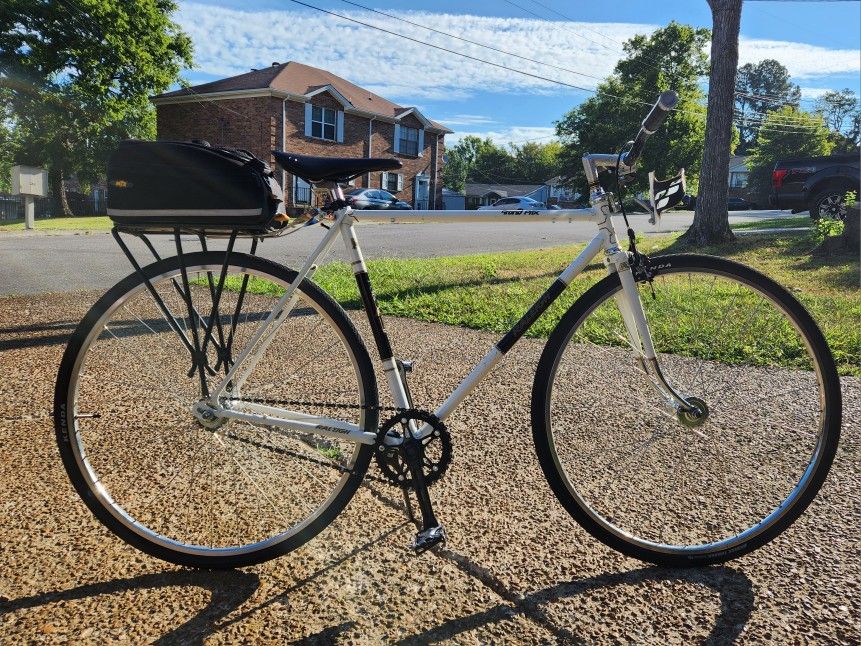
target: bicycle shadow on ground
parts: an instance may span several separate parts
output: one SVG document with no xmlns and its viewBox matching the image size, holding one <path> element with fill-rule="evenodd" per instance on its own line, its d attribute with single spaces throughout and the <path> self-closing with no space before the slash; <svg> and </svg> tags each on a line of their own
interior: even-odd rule
<svg viewBox="0 0 861 646">
<path fill-rule="evenodd" d="M 182 570 L 163 572 L 85 585 L 67 590 L 47 592 L 11 600 L 0 599 L 0 617 L 16 611 L 34 608 L 53 603 L 75 601 L 94 597 L 144 589 L 157 589 L 173 587 L 198 587 L 210 591 L 209 603 L 186 622 L 154 640 L 155 644 L 202 644 L 205 638 L 216 631 L 220 621 L 247 601 L 259 587 L 259 577 L 255 573 L 236 570 L 216 571 L 201 571 Z"/>
<path fill-rule="evenodd" d="M 404 646 L 439 642 L 454 638 L 463 633 L 497 622 L 511 618 L 519 614 L 533 619 L 540 614 L 542 624 L 556 634 L 555 638 L 562 643 L 588 643 L 588 639 L 579 637 L 563 627 L 552 627 L 539 606 L 586 594 L 597 589 L 625 585 L 635 585 L 646 582 L 687 582 L 710 588 L 720 596 L 721 610 L 709 635 L 702 643 L 707 644 L 728 644 L 736 641 L 750 618 L 754 604 L 754 595 L 751 581 L 744 573 L 729 567 L 720 567 L 697 569 L 674 569 L 649 567 L 633 571 L 600 575 L 580 580 L 554 585 L 529 594 L 512 603 L 502 603 L 482 612 L 449 620 L 424 632 L 396 642 Z"/>
</svg>

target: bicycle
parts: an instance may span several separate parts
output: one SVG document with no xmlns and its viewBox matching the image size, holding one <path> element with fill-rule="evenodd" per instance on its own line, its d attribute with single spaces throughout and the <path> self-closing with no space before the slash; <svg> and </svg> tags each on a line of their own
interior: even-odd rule
<svg viewBox="0 0 861 646">
<path fill-rule="evenodd" d="M 408 386 L 411 364 L 395 356 L 379 311 L 354 226 L 356 219 L 341 189 L 351 176 L 399 167 L 392 159 L 322 159 L 275 153 L 283 169 L 331 192 L 321 242 L 298 271 L 255 256 L 257 235 L 248 254 L 235 251 L 236 229 L 230 234 L 226 251 L 207 250 L 205 231 L 200 252 L 186 253 L 175 228 L 177 255 L 141 267 L 114 229 L 114 235 L 136 268 L 95 303 L 71 336 L 59 369 L 54 407 L 57 439 L 65 468 L 78 493 L 97 518 L 124 541 L 151 555 L 181 565 L 220 569 L 254 564 L 291 551 L 320 533 L 348 504 L 375 459 L 384 480 L 403 489 L 410 510 L 414 495 L 422 518 L 413 548 L 419 553 L 443 543 L 446 534 L 434 511 L 428 488 L 443 476 L 453 456 L 446 419 L 588 264 L 601 256 L 608 272 L 568 309 L 546 341 L 534 378 L 531 420 L 538 460 L 554 495 L 590 535 L 624 554 L 661 565 L 692 566 L 722 562 L 746 554 L 775 538 L 805 510 L 823 483 L 837 448 L 841 421 L 840 383 L 831 353 L 816 323 L 791 293 L 757 271 L 725 259 L 688 253 L 650 258 L 639 252 L 629 226 L 630 251 L 620 249 L 612 219 L 615 199 L 597 181 L 602 168 L 615 173 L 621 187 L 632 174 L 647 138 L 658 129 L 677 99 L 673 93 L 663 93 L 624 152 L 583 156 L 592 210 L 556 211 L 554 215 L 596 223 L 598 234 L 433 413 L 415 406 Z M 346 311 L 310 278 L 337 237 L 343 238 L 394 406 L 381 406 L 370 354 Z M 655 217 L 670 200 L 653 190 L 649 206 Z"/>
</svg>

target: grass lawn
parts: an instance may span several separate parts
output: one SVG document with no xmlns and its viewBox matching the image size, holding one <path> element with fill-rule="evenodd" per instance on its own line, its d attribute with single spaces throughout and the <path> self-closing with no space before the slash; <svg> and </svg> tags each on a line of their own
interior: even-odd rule
<svg viewBox="0 0 861 646">
<path fill-rule="evenodd" d="M 367 262 L 382 313 L 505 333 L 538 297 L 584 245 L 580 244 L 539 250 L 426 259 L 381 259 Z M 808 253 L 817 243 L 810 233 L 787 235 L 755 235 L 742 237 L 732 245 L 692 249 L 679 246 L 676 235 L 647 238 L 640 248 L 648 254 L 696 252 L 726 257 L 756 268 L 792 291 L 812 314 L 828 340 L 841 374 L 861 376 L 861 296 L 858 258 L 844 257 L 816 260 Z M 730 304 L 738 308 L 731 291 L 707 290 L 705 299 L 687 305 L 691 315 L 678 315 L 680 298 L 675 298 L 671 287 L 654 302 L 644 284 L 644 297 L 648 306 L 673 315 L 663 318 L 674 327 L 652 333 L 663 336 L 661 348 L 688 355 L 701 327 L 725 319 Z M 743 335 L 744 346 L 732 338 L 720 360 L 754 362 L 760 365 L 800 366 L 801 348 L 791 326 L 775 326 L 773 321 L 753 319 L 752 326 L 758 333 Z M 547 337 L 577 297 L 606 274 L 602 264 L 589 267 L 527 332 L 528 337 Z M 314 279 L 347 308 L 360 308 L 360 300 L 351 269 L 346 263 L 331 263 L 320 268 Z M 274 284 L 251 285 L 254 292 L 280 291 Z M 618 343 L 596 331 L 595 343 Z M 677 347 L 668 348 L 668 340 Z"/>
<path fill-rule="evenodd" d="M 382 313 L 505 333 L 584 245 L 572 245 L 551 249 L 416 260 L 383 259 L 369 262 L 369 270 Z M 816 243 L 809 234 L 771 236 L 765 234 L 740 238 L 734 245 L 699 249 L 682 248 L 676 242 L 677 235 L 648 239 L 641 249 L 650 255 L 693 251 L 726 257 L 756 268 L 792 291 L 812 314 L 828 340 L 841 374 L 861 376 L 861 291 L 859 287 L 859 260 L 850 258 L 813 259 L 808 252 Z M 584 272 L 530 329 L 527 336 L 546 338 L 575 299 L 605 274 L 604 266 L 594 265 Z M 360 308 L 359 296 L 349 265 L 334 262 L 321 268 L 314 279 L 348 308 Z M 714 310 L 714 321 L 721 318 L 728 299 L 715 296 L 714 302 L 703 305 Z M 772 355 L 782 340 L 760 338 L 764 350 Z M 695 321 L 708 319 L 697 311 Z M 679 329 L 678 335 L 682 340 L 687 332 Z"/>
<path fill-rule="evenodd" d="M 796 228 L 800 227 L 809 228 L 813 226 L 812 220 L 808 215 L 788 218 L 772 218 L 755 221 L 739 223 L 729 225 L 733 229 L 741 230 L 750 229 L 768 229 L 791 228 Z"/>
<path fill-rule="evenodd" d="M 86 217 L 35 219 L 35 230 L 42 231 L 109 231 L 112 227 L 111 220 L 106 216 L 90 216 Z M 20 231 L 25 231 L 24 220 L 11 220 L 9 221 L 0 221 L 0 234 L 7 232 Z"/>
</svg>

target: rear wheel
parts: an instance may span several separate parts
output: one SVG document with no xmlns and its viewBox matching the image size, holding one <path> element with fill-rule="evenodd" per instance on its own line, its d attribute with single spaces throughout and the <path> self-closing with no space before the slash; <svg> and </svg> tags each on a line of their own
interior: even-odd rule
<svg viewBox="0 0 861 646">
<path fill-rule="evenodd" d="M 178 564 L 210 568 L 238 567 L 262 562 L 300 546 L 325 528 L 345 506 L 361 483 L 373 450 L 369 445 L 235 420 L 217 420 L 206 426 L 191 413 L 203 395 L 199 374 L 192 370 L 191 356 L 141 278 L 135 273 L 113 287 L 91 309 L 72 336 L 61 363 L 55 393 L 55 419 L 58 443 L 66 470 L 77 491 L 99 520 L 125 541 L 150 554 Z M 299 288 L 299 299 L 240 391 L 239 400 L 266 402 L 295 411 L 342 420 L 374 433 L 378 423 L 376 383 L 367 350 L 345 312 L 312 282 L 304 281 Z M 232 253 L 227 268 L 226 286 L 213 319 L 213 341 L 207 347 L 207 363 L 215 371 L 206 377 L 209 387 L 219 382 L 296 274 L 287 268 L 256 257 Z M 183 284 L 178 258 L 168 258 L 143 269 L 182 331 L 192 338 L 193 321 L 178 288 Z M 215 299 L 209 276 L 217 281 L 226 257 L 222 251 L 186 255 L 192 303 L 206 324 L 210 317 Z"/>
<path fill-rule="evenodd" d="M 603 279 L 572 306 L 550 337 L 539 362 L 533 390 L 532 417 L 534 437 L 540 464 L 558 500 L 589 533 L 608 545 L 634 558 L 671 566 L 701 565 L 729 560 L 767 543 L 790 525 L 810 503 L 827 474 L 837 446 L 841 419 L 840 385 L 834 363 L 820 330 L 798 301 L 770 279 L 737 263 L 705 256 L 681 255 L 655 258 L 654 299 L 648 285 L 641 284 L 641 298 L 664 376 L 701 414 L 679 413 L 669 406 L 635 358 L 614 297 L 622 289 L 616 274 Z"/>
</svg>

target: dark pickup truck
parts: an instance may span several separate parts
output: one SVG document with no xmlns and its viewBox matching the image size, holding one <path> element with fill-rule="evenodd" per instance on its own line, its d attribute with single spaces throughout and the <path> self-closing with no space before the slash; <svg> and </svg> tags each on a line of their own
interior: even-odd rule
<svg viewBox="0 0 861 646">
<path fill-rule="evenodd" d="M 859 154 L 852 154 L 792 159 L 777 162 L 772 172 L 772 181 L 773 191 L 770 197 L 770 205 L 779 209 L 790 209 L 794 212 L 809 210 L 811 218 L 844 218 L 845 212 L 844 197 L 847 191 L 859 192 Z"/>
</svg>

